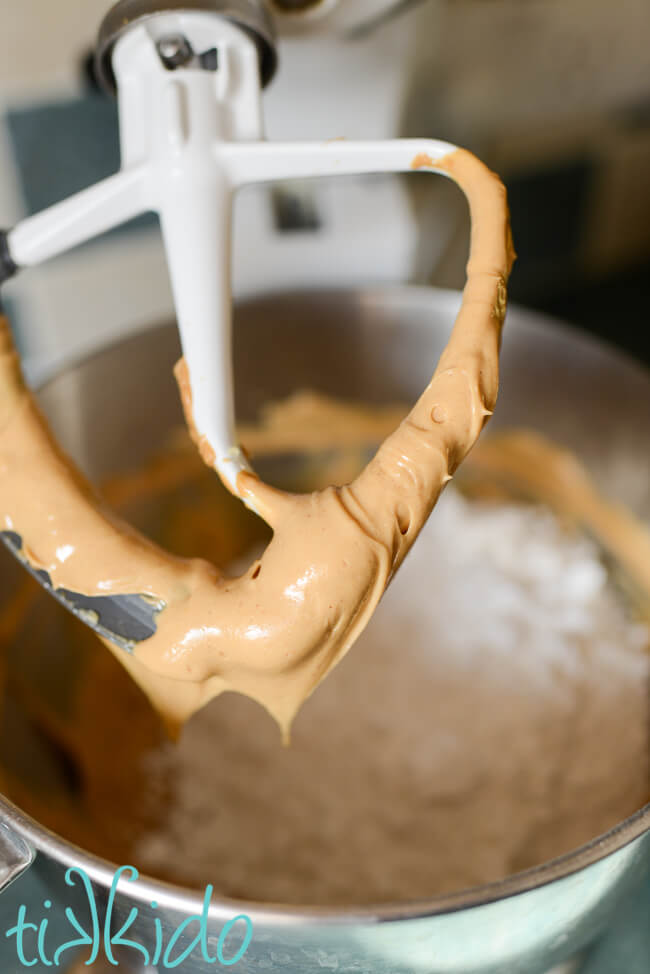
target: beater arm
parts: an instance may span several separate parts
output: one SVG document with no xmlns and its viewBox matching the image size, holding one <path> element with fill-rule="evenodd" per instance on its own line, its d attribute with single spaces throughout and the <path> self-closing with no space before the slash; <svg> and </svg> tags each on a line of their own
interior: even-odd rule
<svg viewBox="0 0 650 974">
<path fill-rule="evenodd" d="M 417 157 L 429 170 L 455 146 L 432 140 L 399 140 L 378 142 L 270 143 L 263 141 L 259 48 L 248 32 L 222 16 L 202 10 L 164 11 L 131 24 L 116 41 L 112 53 L 112 70 L 118 90 L 122 165 L 119 173 L 17 225 L 6 237 L 5 272 L 39 263 L 147 211 L 158 212 L 166 250 L 183 352 L 189 377 L 193 423 L 208 458 L 226 485 L 237 494 L 237 475 L 249 467 L 236 439 L 231 360 L 231 214 L 233 193 L 245 184 L 293 178 L 410 171 Z"/>
</svg>

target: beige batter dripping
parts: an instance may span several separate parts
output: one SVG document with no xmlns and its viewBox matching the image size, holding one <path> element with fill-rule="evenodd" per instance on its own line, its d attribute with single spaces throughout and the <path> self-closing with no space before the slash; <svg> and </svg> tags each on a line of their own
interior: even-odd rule
<svg viewBox="0 0 650 974">
<path fill-rule="evenodd" d="M 160 549 L 113 515 L 59 449 L 23 380 L 6 321 L 3 326 L 0 365 L 0 526 L 23 537 L 23 552 L 33 567 L 47 569 L 54 585 L 88 595 L 140 593 L 165 606 L 158 616 L 156 635 L 138 645 L 133 657 L 108 644 L 171 725 L 180 724 L 220 692 L 233 689 L 258 701 L 276 718 L 286 737 L 299 706 L 354 643 L 433 508 L 438 496 L 478 437 L 495 404 L 498 390 L 498 356 L 506 303 L 506 283 L 514 260 L 505 191 L 498 179 L 470 154 L 460 149 L 435 165 L 426 156 L 415 158 L 412 167 L 439 170 L 456 181 L 468 198 L 472 222 L 470 257 L 462 305 L 450 341 L 427 388 L 402 424 L 386 439 L 371 462 L 351 484 L 306 495 L 288 494 L 268 486 L 251 474 L 240 474 L 237 493 L 273 528 L 273 538 L 263 556 L 241 578 L 229 579 L 205 561 L 179 559 Z M 185 396 L 188 425 L 192 428 L 191 404 Z"/>
</svg>

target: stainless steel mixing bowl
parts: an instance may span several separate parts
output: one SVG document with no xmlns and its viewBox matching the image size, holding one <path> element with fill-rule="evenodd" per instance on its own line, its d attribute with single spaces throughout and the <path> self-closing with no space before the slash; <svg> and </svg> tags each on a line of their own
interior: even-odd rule
<svg viewBox="0 0 650 974">
<path fill-rule="evenodd" d="M 243 912 L 253 921 L 253 941 L 235 968 L 241 972 L 387 974 L 538 974 L 580 951 L 605 929 L 617 907 L 645 881 L 650 867 L 650 804 L 614 829 L 571 854 L 497 883 L 426 901 L 340 910 L 273 906 L 213 899 L 209 916 L 210 933 L 216 937 L 226 921 Z M 239 416 L 252 417 L 261 404 L 303 386 L 369 402 L 413 400 L 428 381 L 459 304 L 457 294 L 407 287 L 376 290 L 276 295 L 249 301 L 238 309 L 236 327 L 236 368 Z M 492 427 L 517 425 L 536 428 L 576 451 L 606 491 L 645 517 L 650 517 L 650 377 L 644 369 L 607 347 L 541 316 L 514 309 L 509 312 L 504 342 L 501 397 Z M 40 398 L 62 443 L 95 480 L 131 468 L 162 444 L 167 431 L 181 420 L 171 370 L 179 352 L 175 330 L 170 324 L 141 333 L 63 371 L 44 386 Z M 7 885 L 0 898 L 0 933 L 15 924 L 18 905 L 24 902 L 37 917 L 50 916 L 49 943 L 72 939 L 61 912 L 75 902 L 79 917 L 88 913 L 83 888 L 65 883 L 66 869 L 81 866 L 91 881 L 101 921 L 116 867 L 58 838 L 4 799 L 0 803 L 0 881 Z M 128 934 L 131 939 L 152 948 L 155 916 L 162 920 L 165 940 L 187 916 L 202 913 L 202 896 L 191 891 L 142 878 L 135 884 L 122 883 L 113 906 L 114 922 L 122 924 L 135 906 L 139 912 Z M 8 554 L 0 552 L 3 607 L 10 608 L 21 572 Z M 14 941 L 0 935 L 1 971 L 21 970 Z M 196 950 L 180 969 L 195 973 L 220 969 Z M 56 658 L 56 645 L 45 633 L 39 649 L 43 672 Z M 196 925 L 179 942 L 179 950 L 195 936 Z"/>
</svg>

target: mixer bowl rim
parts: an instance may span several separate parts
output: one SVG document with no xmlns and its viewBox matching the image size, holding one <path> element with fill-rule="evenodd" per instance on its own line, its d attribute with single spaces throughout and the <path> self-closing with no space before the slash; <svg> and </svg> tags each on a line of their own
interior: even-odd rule
<svg viewBox="0 0 650 974">
<path fill-rule="evenodd" d="M 243 912 L 255 923 L 268 927 L 288 927 L 318 923 L 332 926 L 392 922 L 429 917 L 482 906 L 535 890 L 576 873 L 624 848 L 650 830 L 650 802 L 632 815 L 577 849 L 496 881 L 433 897 L 402 902 L 334 907 L 268 903 L 212 896 L 209 918 L 225 920 Z M 459 306 L 460 292 L 418 285 L 372 285 L 365 287 L 271 289 L 261 294 L 250 295 L 237 303 L 242 306 L 285 300 L 312 301 L 326 300 L 360 304 L 389 300 L 415 305 L 431 300 L 431 294 L 453 314 Z M 96 885 L 110 889 L 118 865 L 84 850 L 41 825 L 0 794 L 0 822 L 16 832 L 31 848 L 68 868 L 81 868 Z M 519 319 L 515 326 L 533 332 L 551 327 L 570 336 L 571 341 L 588 349 L 605 348 L 624 366 L 637 372 L 650 384 L 650 373 L 641 363 L 611 344 L 550 316 L 513 305 L 509 310 L 510 321 Z M 185 913 L 201 913 L 204 898 L 201 892 L 141 875 L 137 883 L 120 883 L 119 889 L 135 901 L 148 905 L 153 895 L 160 907 Z M 70 370 L 130 341 L 169 327 L 169 323 L 156 322 L 90 351 L 82 351 L 67 362 L 41 374 L 38 389 L 43 390 L 63 372 Z"/>
<path fill-rule="evenodd" d="M 234 302 L 237 307 L 252 306 L 270 301 L 343 301 L 361 306 L 388 300 L 403 305 L 419 306 L 433 295 L 442 309 L 454 315 L 458 312 L 463 291 L 426 285 L 370 282 L 364 286 L 307 286 L 290 288 L 269 286 L 263 292 L 247 294 Z M 573 343 L 583 346 L 586 351 L 596 349 L 604 350 L 624 367 L 650 383 L 650 369 L 632 355 L 601 336 L 593 336 L 580 327 L 550 314 L 509 302 L 504 327 L 507 335 L 508 327 L 522 326 L 533 333 L 549 328 L 570 336 Z M 63 372 L 72 370 L 107 352 L 149 333 L 167 329 L 171 322 L 158 320 L 142 324 L 132 331 L 96 345 L 92 344 L 83 345 L 72 354 L 64 359 L 58 355 L 49 363 L 39 368 L 32 361 L 27 364 L 27 376 L 32 386 L 40 393 Z"/>
</svg>

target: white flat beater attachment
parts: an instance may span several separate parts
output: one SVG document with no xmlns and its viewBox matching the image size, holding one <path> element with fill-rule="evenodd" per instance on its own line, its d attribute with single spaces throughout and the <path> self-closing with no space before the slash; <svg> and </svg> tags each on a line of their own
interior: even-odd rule
<svg viewBox="0 0 650 974">
<path fill-rule="evenodd" d="M 448 143 L 428 140 L 400 140 L 373 142 L 271 143 L 264 141 L 261 95 L 264 66 L 260 64 L 260 44 L 248 22 L 238 23 L 230 8 L 227 16 L 214 11 L 224 5 L 210 0 L 189 5 L 200 9 L 174 10 L 163 0 L 160 7 L 128 22 L 111 45 L 111 65 L 118 96 L 122 165 L 119 173 L 18 224 L 2 241 L 0 280 L 22 267 L 34 266 L 147 211 L 158 212 L 167 255 L 182 347 L 189 374 L 195 429 L 214 454 L 214 467 L 225 484 L 237 494 L 237 474 L 249 467 L 236 438 L 231 356 L 231 217 L 233 194 L 245 184 L 319 176 L 410 171 L 417 156 L 425 154 L 435 172 L 435 163 L 456 148 Z"/>
</svg>

